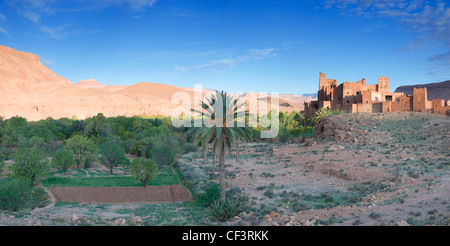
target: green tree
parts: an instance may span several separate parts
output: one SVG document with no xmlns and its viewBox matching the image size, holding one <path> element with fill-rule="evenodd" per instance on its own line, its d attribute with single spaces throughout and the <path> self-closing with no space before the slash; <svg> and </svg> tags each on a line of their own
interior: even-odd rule
<svg viewBox="0 0 450 246">
<path fill-rule="evenodd" d="M 152 139 L 149 137 L 148 137 L 138 140 L 131 144 L 130 148 L 130 152 L 140 157 L 143 156 L 141 157 L 151 158 L 152 151 L 154 144 L 153 146 Z"/>
<path fill-rule="evenodd" d="M 40 137 L 34 136 L 30 138 L 22 138 L 19 140 L 18 147 L 21 148 L 29 148 L 36 147 L 41 149 L 44 150 L 46 149 L 47 145 L 44 139 Z"/>
<path fill-rule="evenodd" d="M 17 147 L 22 139 L 25 138 L 28 128 L 28 123 L 26 119 L 22 117 L 17 116 L 9 119 L 4 122 L 4 126 L 0 129 L 2 137 L 1 142 L 7 146 L 13 147 Z"/>
<path fill-rule="evenodd" d="M 213 157 L 217 154 L 219 155 L 219 177 L 220 197 L 221 201 L 225 199 L 226 190 L 225 177 L 225 166 L 226 150 L 231 151 L 231 146 L 234 145 L 238 138 L 243 141 L 246 141 L 252 138 L 252 132 L 248 126 L 240 127 L 236 127 L 237 119 L 237 115 L 241 113 L 241 108 L 245 104 L 237 104 L 237 99 L 232 98 L 224 92 L 217 92 L 209 97 L 206 102 L 202 100 L 201 105 L 202 111 L 195 111 L 201 114 L 208 119 L 206 122 L 215 122 L 215 124 L 211 124 L 205 125 L 202 119 L 202 127 L 195 132 L 194 142 L 199 142 L 203 141 L 207 143 L 211 142 L 213 146 Z M 233 117 L 227 121 L 227 116 Z"/>
<path fill-rule="evenodd" d="M 15 163 L 11 167 L 14 172 L 12 176 L 29 182 L 33 186 L 40 182 L 40 178 L 45 177 L 50 170 L 49 164 L 45 154 L 43 150 L 36 147 L 26 148 L 20 150 L 14 157 Z"/>
<path fill-rule="evenodd" d="M 95 150 L 95 145 L 93 141 L 87 137 L 79 135 L 75 135 L 67 140 L 65 144 L 65 149 L 71 152 L 74 156 L 75 161 L 78 169 L 79 168 L 80 168 L 82 164 L 83 164 L 85 168 L 89 168 L 96 159 Z"/>
<path fill-rule="evenodd" d="M 69 151 L 63 150 L 59 150 L 55 155 L 52 160 L 52 166 L 53 166 L 59 169 L 63 170 L 63 174 L 66 174 L 67 169 L 75 165 L 76 163 L 74 157 L 74 155 Z"/>
<path fill-rule="evenodd" d="M 51 131 L 45 126 L 41 125 L 32 125 L 29 129 L 26 135 L 28 138 L 37 137 L 38 137 L 44 140 L 45 143 L 49 143 L 51 140 L 55 139 L 55 137 Z"/>
<path fill-rule="evenodd" d="M 113 169 L 121 165 L 125 165 L 129 163 L 129 159 L 125 156 L 125 152 L 123 148 L 121 148 L 118 144 L 111 142 L 106 142 L 102 143 L 100 147 L 100 152 L 101 156 L 99 157 L 99 161 L 106 167 L 110 170 L 110 174 L 113 174 Z"/>
<path fill-rule="evenodd" d="M 152 123 L 149 120 L 140 118 L 137 118 L 133 121 L 132 128 L 136 133 L 141 132 L 152 127 Z"/>
<path fill-rule="evenodd" d="M 157 175 L 159 171 L 158 167 L 155 162 L 151 159 L 143 158 L 144 157 L 139 157 L 134 159 L 131 163 L 130 170 L 131 175 L 132 175 L 138 180 L 141 182 L 144 188 L 146 187 L 148 183 L 152 181 L 155 175 L 156 176 Z"/>
<path fill-rule="evenodd" d="M 8 156 L 6 148 L 5 148 L 2 146 L 0 146 L 0 174 L 2 173 L 3 169 L 6 165 L 5 165 L 4 161 L 7 157 Z M 1 121 L 1 116 L 0 119 Z"/>
<path fill-rule="evenodd" d="M 86 119 L 84 122 L 84 132 L 87 136 L 96 138 L 105 137 L 111 135 L 111 129 L 107 121 L 105 116 L 101 113 L 100 113 L 95 116 L 91 118 Z"/>
<path fill-rule="evenodd" d="M 151 151 L 151 155 L 158 165 L 159 167 L 164 166 L 172 164 L 174 160 L 176 155 L 181 152 L 182 145 L 176 140 L 176 138 L 170 135 L 164 135 L 160 136 L 157 136 L 152 138 L 153 142 L 155 143 Z"/>
</svg>

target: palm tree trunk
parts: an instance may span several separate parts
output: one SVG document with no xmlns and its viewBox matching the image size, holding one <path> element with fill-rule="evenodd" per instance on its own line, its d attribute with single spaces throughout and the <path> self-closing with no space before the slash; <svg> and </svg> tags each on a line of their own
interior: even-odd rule
<svg viewBox="0 0 450 246">
<path fill-rule="evenodd" d="M 207 147 L 206 143 L 203 143 L 202 149 L 203 153 L 204 160 L 207 162 L 208 161 L 207 152 Z"/>
<path fill-rule="evenodd" d="M 225 183 L 225 143 L 222 143 L 222 144 L 219 155 L 219 181 L 220 195 L 220 199 L 223 200 L 225 199 L 226 192 L 225 191 L 226 188 Z"/>
<path fill-rule="evenodd" d="M 236 163 L 238 164 L 240 162 L 240 158 L 239 143 L 239 138 L 237 138 L 235 143 L 236 153 Z"/>
</svg>

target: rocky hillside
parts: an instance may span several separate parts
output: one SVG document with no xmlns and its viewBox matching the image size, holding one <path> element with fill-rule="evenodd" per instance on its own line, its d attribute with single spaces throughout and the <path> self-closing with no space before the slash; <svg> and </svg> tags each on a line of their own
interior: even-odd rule
<svg viewBox="0 0 450 246">
<path fill-rule="evenodd" d="M 430 101 L 434 99 L 443 99 L 447 100 L 450 99 L 450 80 L 445 81 L 437 83 L 432 83 L 415 85 L 411 85 L 401 86 L 396 89 L 395 92 L 404 92 L 405 94 L 412 95 L 413 93 L 414 88 L 422 88 L 426 87 L 427 89 L 427 99 Z"/>
<path fill-rule="evenodd" d="M 66 117 L 70 118 L 74 116 L 79 119 L 91 117 L 102 112 L 106 117 L 144 115 L 156 115 L 171 116 L 172 112 L 180 106 L 172 103 L 171 98 L 176 92 L 186 92 L 194 100 L 191 90 L 170 85 L 144 82 L 133 85 L 103 85 L 94 79 L 84 80 L 74 83 L 58 75 L 42 64 L 37 55 L 19 51 L 0 45 L 0 117 L 9 118 L 16 116 L 26 117 L 30 121 L 35 121 L 51 117 L 56 119 Z M 294 111 L 299 111 L 303 109 L 303 102 L 312 98 L 299 95 L 280 95 L 279 110 L 283 112 Z M 257 95 L 258 101 L 267 102 L 267 98 Z M 246 99 L 251 93 L 243 95 L 233 95 Z"/>
</svg>

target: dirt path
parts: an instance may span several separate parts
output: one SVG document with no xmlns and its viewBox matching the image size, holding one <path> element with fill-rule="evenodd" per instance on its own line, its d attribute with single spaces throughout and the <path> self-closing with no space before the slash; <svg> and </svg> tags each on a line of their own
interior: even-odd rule
<svg viewBox="0 0 450 246">
<path fill-rule="evenodd" d="M 42 208 L 37 208 L 32 211 L 34 214 L 34 212 L 38 212 L 54 207 L 55 203 L 56 203 L 56 199 L 55 197 L 50 190 L 49 190 L 45 187 L 42 186 L 42 184 L 38 185 L 43 188 L 49 196 L 51 200 L 51 203 L 46 206 Z"/>
</svg>

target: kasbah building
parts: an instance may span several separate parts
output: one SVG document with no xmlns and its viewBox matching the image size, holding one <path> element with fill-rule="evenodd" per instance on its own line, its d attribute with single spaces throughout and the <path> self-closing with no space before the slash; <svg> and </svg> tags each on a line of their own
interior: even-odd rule
<svg viewBox="0 0 450 246">
<path fill-rule="evenodd" d="M 364 112 L 369 113 L 390 112 L 405 111 L 428 112 L 445 115 L 450 115 L 450 105 L 445 105 L 444 99 L 434 99 L 431 101 L 427 101 L 427 88 L 414 88 L 413 95 L 406 95 L 402 92 L 389 92 L 389 77 L 382 76 L 378 78 L 378 84 L 366 85 L 366 79 L 362 79 L 357 82 L 344 82 L 339 85 L 335 79 L 327 79 L 325 73 L 320 73 L 318 97 L 318 101 L 305 102 L 305 106 L 304 111 L 306 116 L 312 116 L 316 110 L 323 107 L 332 110 L 342 110 L 346 113 L 359 113 Z"/>
</svg>

